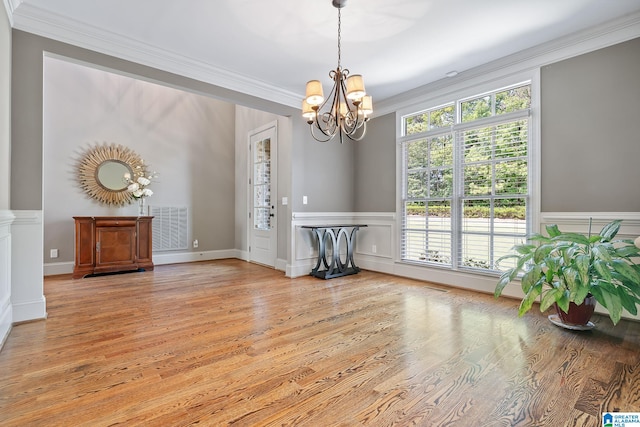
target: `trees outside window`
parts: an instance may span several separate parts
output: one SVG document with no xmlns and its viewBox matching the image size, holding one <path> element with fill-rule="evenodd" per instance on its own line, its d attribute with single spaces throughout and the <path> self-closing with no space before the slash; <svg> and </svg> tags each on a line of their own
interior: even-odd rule
<svg viewBox="0 0 640 427">
<path fill-rule="evenodd" d="M 531 85 L 527 84 L 501 89 L 402 117 L 402 197 L 401 258 L 405 261 L 446 266 L 457 269 L 475 269 L 497 271 L 495 261 L 524 239 L 530 230 L 530 218 L 528 207 L 530 198 L 529 171 L 529 111 L 531 104 Z"/>
</svg>

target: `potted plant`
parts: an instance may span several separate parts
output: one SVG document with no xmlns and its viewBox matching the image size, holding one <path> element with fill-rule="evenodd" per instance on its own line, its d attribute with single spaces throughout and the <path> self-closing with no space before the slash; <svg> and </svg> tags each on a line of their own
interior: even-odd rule
<svg viewBox="0 0 640 427">
<path fill-rule="evenodd" d="M 614 325 L 620 320 L 623 308 L 633 315 L 637 315 L 637 306 L 640 302 L 640 267 L 631 259 L 640 256 L 640 250 L 632 240 L 614 239 L 620 228 L 621 220 L 615 220 L 604 226 L 598 235 L 591 235 L 591 220 L 589 221 L 589 235 L 561 232 L 555 224 L 546 226 L 547 236 L 536 233 L 528 238 L 529 242 L 514 247 L 515 253 L 503 256 L 498 260 L 498 264 L 511 259 L 511 267 L 503 273 L 496 286 L 494 296 L 499 297 L 506 285 L 521 275 L 521 284 L 524 296 L 519 307 L 519 317 L 531 309 L 535 301 L 539 299 L 542 313 L 555 304 L 560 316 L 570 312 L 570 308 L 578 307 L 592 300 L 591 316 L 595 307 L 594 299 L 606 309 Z M 567 325 L 587 325 L 588 319 L 584 322 L 572 320 L 562 320 Z"/>
</svg>

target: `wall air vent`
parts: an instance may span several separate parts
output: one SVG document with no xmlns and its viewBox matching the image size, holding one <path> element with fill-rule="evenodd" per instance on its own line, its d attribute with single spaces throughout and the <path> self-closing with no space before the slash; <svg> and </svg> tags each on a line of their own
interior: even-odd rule
<svg viewBox="0 0 640 427">
<path fill-rule="evenodd" d="M 157 252 L 179 250 L 186 250 L 189 248 L 188 243 L 188 207 L 170 207 L 150 206 L 150 215 L 154 217 L 152 222 L 153 234 L 153 251 Z"/>
</svg>

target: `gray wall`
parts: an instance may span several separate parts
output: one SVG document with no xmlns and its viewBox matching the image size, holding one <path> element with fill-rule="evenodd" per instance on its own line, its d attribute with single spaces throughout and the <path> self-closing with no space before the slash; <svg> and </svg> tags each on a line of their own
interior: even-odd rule
<svg viewBox="0 0 640 427">
<path fill-rule="evenodd" d="M 541 73 L 541 110 L 542 118 L 541 141 L 542 145 L 541 162 L 542 167 L 541 182 L 541 210 L 547 212 L 640 212 L 640 117 L 638 110 L 640 103 L 640 38 L 542 67 Z"/>
<path fill-rule="evenodd" d="M 149 205 L 190 208 L 190 240 L 199 239 L 199 250 L 224 250 L 234 247 L 234 199 L 234 127 L 235 105 L 207 97 L 46 56 L 44 64 L 43 115 L 43 150 L 45 161 L 43 166 L 44 232 L 45 261 L 49 261 L 49 249 L 59 249 L 58 262 L 73 262 L 73 215 L 137 215 L 137 205 L 133 204 L 121 207 L 104 205 L 88 197 L 80 188 L 77 178 L 77 164 L 89 148 L 105 143 L 123 145 L 139 154 L 152 171 L 158 172 L 159 176 L 149 187 L 155 192 L 148 200 Z M 211 225 L 211 218 L 216 218 L 215 224 Z"/>
<path fill-rule="evenodd" d="M 344 143 L 340 144 L 338 135 L 331 141 L 324 143 L 317 142 L 311 136 L 308 126 L 298 111 L 292 118 L 294 127 L 294 135 L 292 151 L 293 157 L 293 179 L 292 184 L 293 197 L 292 210 L 298 212 L 353 212 L 355 207 L 354 198 L 354 156 L 356 143 L 345 137 Z M 302 198 L 306 195 L 309 203 L 305 206 L 302 202 Z"/>
<path fill-rule="evenodd" d="M 0 210 L 9 210 L 10 168 L 10 124 L 11 116 L 10 112 L 11 86 L 11 30 L 5 7 L 0 7 L 0 95 L 0 127 Z"/>
<path fill-rule="evenodd" d="M 11 45 L 2 44 L 0 76 L 6 87 L 9 75 L 13 74 L 11 112 L 0 106 L 0 120 L 11 120 L 11 144 L 9 148 L 5 125 L 0 136 L 0 162 L 11 162 L 0 179 L 0 206 L 9 204 L 9 209 L 42 209 L 43 155 L 43 52 L 49 52 L 122 72 L 218 99 L 290 117 L 290 147 L 284 158 L 289 170 L 281 176 L 280 197 L 288 195 L 290 203 L 283 213 L 306 212 L 395 211 L 395 114 L 389 114 L 371 120 L 365 141 L 340 143 L 335 141 L 323 144 L 314 141 L 298 110 L 165 72 L 19 31 L 13 29 Z M 640 38 L 543 67 L 541 75 L 542 125 L 542 211 L 640 211 L 637 184 L 640 180 L 640 170 L 635 163 L 640 157 L 640 145 L 637 140 L 640 130 L 636 109 L 640 101 L 640 86 L 637 82 L 637 71 L 640 65 Z M 7 172 L 11 168 L 10 192 L 6 191 Z M 12 70 L 8 70 L 7 57 L 12 52 Z M 305 194 L 310 202 L 306 206 L 301 203 Z M 9 32 L 7 22 L 3 21 L 5 34 Z M 283 234 L 279 242 L 289 241 Z M 238 245 L 237 232 L 233 244 Z M 279 258 L 284 249 L 279 247 Z"/>
<path fill-rule="evenodd" d="M 546 212 L 640 212 L 640 122 L 638 111 L 640 104 L 640 38 L 542 67 L 541 75 L 541 211 Z M 356 212 L 395 211 L 396 187 L 395 164 L 395 114 L 389 114 L 371 120 L 365 141 L 358 143 L 354 159 Z"/>
<path fill-rule="evenodd" d="M 349 144 L 341 145 L 335 141 L 325 144 L 318 144 L 309 136 L 308 127 L 300 116 L 299 109 L 289 107 L 127 61 L 94 52 L 17 30 L 13 30 L 13 53 L 12 68 L 14 76 L 12 86 L 15 95 L 12 100 L 12 141 L 11 208 L 15 210 L 26 209 L 42 209 L 42 184 L 42 63 L 43 53 L 48 52 L 133 75 L 138 77 L 191 91 L 226 101 L 279 115 L 292 117 L 294 143 L 292 147 L 291 160 L 297 167 L 292 172 L 292 209 L 299 211 L 349 211 L 353 209 L 353 147 Z M 309 197 L 309 204 L 305 206 L 301 203 L 303 194 Z"/>
<path fill-rule="evenodd" d="M 114 70 L 156 82 L 279 115 L 292 117 L 293 139 L 290 159 L 292 163 L 291 209 L 295 211 L 350 211 L 354 209 L 353 166 L 353 148 L 350 143 L 342 145 L 334 141 L 326 144 L 316 143 L 309 134 L 307 125 L 300 116 L 299 109 L 289 107 L 180 76 L 17 30 L 13 30 L 13 46 L 12 66 L 13 74 L 12 89 L 15 95 L 12 99 L 12 138 L 11 209 L 42 210 L 42 69 L 43 53 L 48 52 Z M 308 195 L 309 205 L 302 205 L 302 195 Z"/>
<path fill-rule="evenodd" d="M 12 30 L 11 87 L 14 95 L 11 101 L 11 144 L 4 149 L 11 151 L 11 171 L 9 192 L 10 196 L 9 208 L 15 210 L 43 210 L 43 154 L 43 139 L 43 63 L 43 56 L 59 56 L 70 60 L 141 79 L 145 81 L 179 89 L 290 118 L 285 135 L 289 140 L 279 152 L 281 158 L 279 180 L 280 197 L 289 196 L 289 207 L 284 209 L 285 226 L 280 226 L 278 258 L 289 256 L 282 253 L 288 250 L 288 235 L 291 211 L 354 211 L 354 143 L 340 144 L 334 141 L 326 144 L 316 143 L 309 134 L 308 126 L 300 116 L 299 110 L 173 74 L 45 38 L 17 30 Z M 215 230 L 208 230 L 211 235 L 203 239 L 195 231 L 194 236 L 201 240 L 200 250 L 216 249 L 218 244 L 207 245 L 218 237 Z M 194 209 L 212 213 L 207 204 L 196 198 Z M 60 247 L 59 239 L 47 239 L 45 254 L 47 261 L 49 247 Z M 227 213 L 234 209 L 235 202 L 227 203 L 227 196 L 218 207 L 223 206 Z M 156 157 L 152 163 L 159 166 L 170 160 L 169 158 Z M 223 225 L 227 231 L 243 227 L 242 223 Z M 208 225 L 195 218 L 193 226 L 204 230 Z M 61 183 L 47 181 L 49 185 L 69 185 L 69 180 L 66 176 Z M 73 215 L 92 214 L 87 210 L 78 210 Z M 309 204 L 302 205 L 302 195 L 308 196 Z M 235 183 L 226 181 L 227 189 L 235 188 Z M 217 242 L 226 242 L 228 237 L 225 233 Z M 234 233 L 233 245 L 238 241 L 238 234 Z M 235 160 L 231 158 L 227 164 L 232 166 Z M 230 129 L 235 128 L 231 117 Z M 198 190 L 198 184 L 194 184 L 193 191 Z M 159 198 L 155 198 L 155 203 L 160 204 Z M 64 120 L 73 122 L 73 117 Z"/>
<path fill-rule="evenodd" d="M 17 30 L 13 30 L 12 54 L 12 89 L 13 93 L 11 109 L 12 113 L 12 137 L 11 210 L 41 210 L 42 205 L 42 107 L 43 55 L 48 52 L 121 72 L 153 82 L 160 82 L 166 85 L 213 97 L 220 100 L 231 102 L 283 115 L 289 115 L 296 110 L 285 106 L 159 70 L 73 46 Z"/>
<path fill-rule="evenodd" d="M 396 208 L 396 115 L 392 113 L 371 120 L 368 124 L 367 133 L 364 140 L 354 144 L 356 148 L 354 161 L 355 177 L 355 212 L 394 212 Z"/>
</svg>

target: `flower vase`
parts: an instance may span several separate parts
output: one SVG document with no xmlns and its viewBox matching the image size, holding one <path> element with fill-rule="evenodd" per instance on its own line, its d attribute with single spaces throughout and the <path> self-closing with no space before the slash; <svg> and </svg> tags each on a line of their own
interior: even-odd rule
<svg viewBox="0 0 640 427">
<path fill-rule="evenodd" d="M 146 216 L 146 214 L 145 197 L 141 197 L 139 198 L 138 199 L 138 205 L 139 209 L 138 214 L 140 216 Z"/>
</svg>

